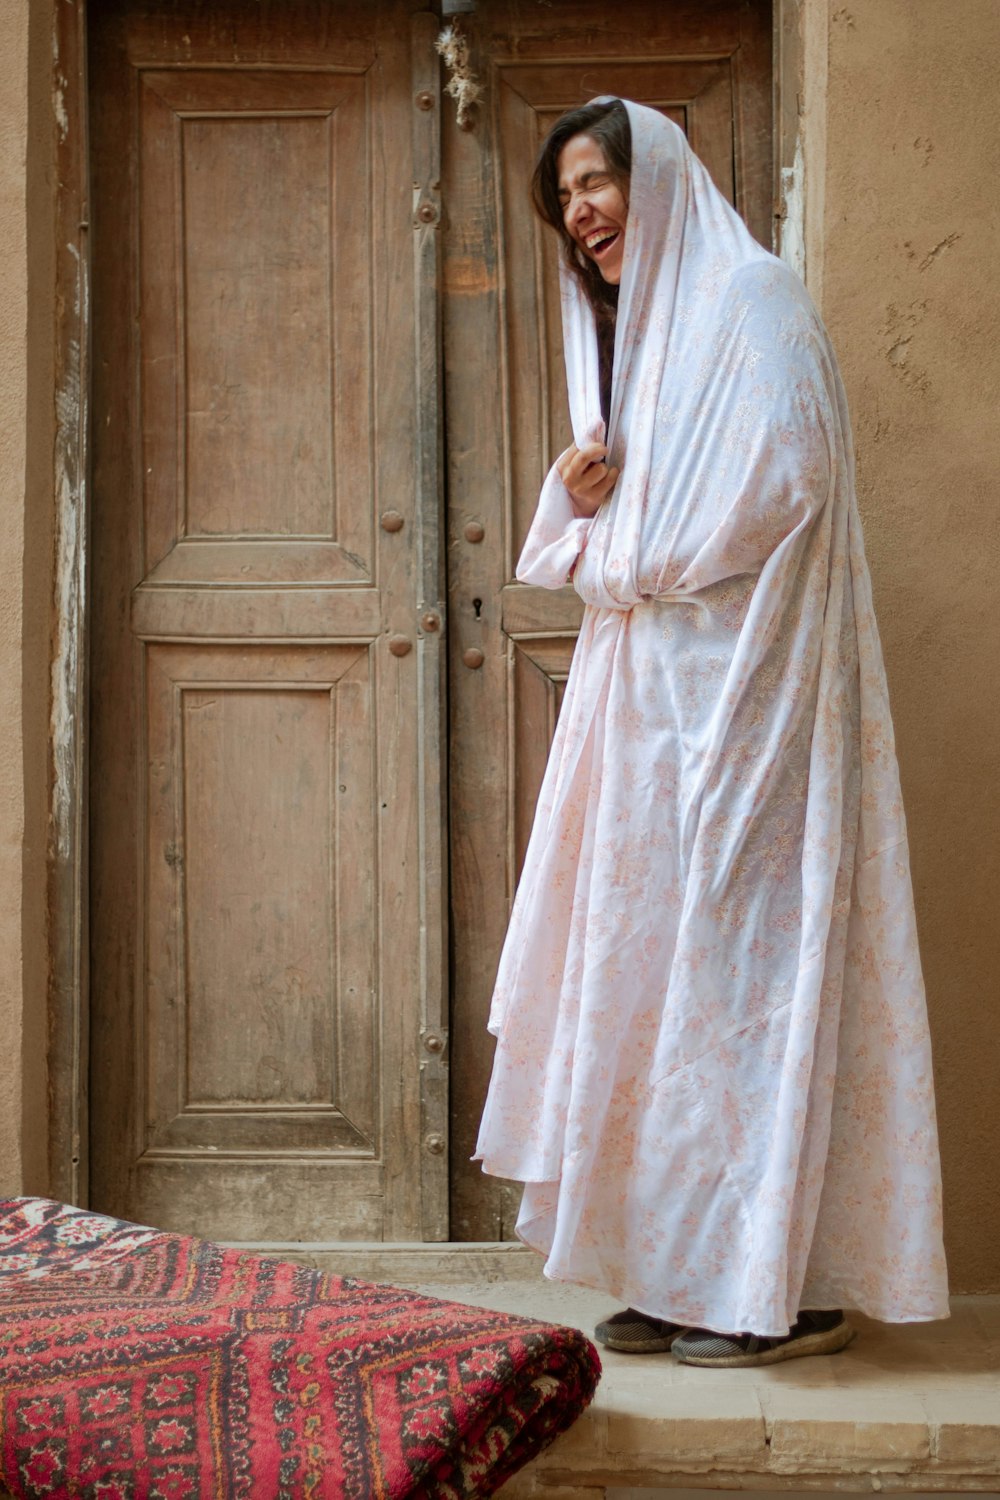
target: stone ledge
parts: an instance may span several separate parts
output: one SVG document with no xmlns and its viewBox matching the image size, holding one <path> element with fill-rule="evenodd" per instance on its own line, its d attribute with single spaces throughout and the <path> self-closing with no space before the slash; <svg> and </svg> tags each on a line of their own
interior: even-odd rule
<svg viewBox="0 0 1000 1500">
<path fill-rule="evenodd" d="M 741 1371 L 706 1371 L 681 1366 L 669 1356 L 603 1355 L 604 1376 L 593 1407 L 545 1455 L 504 1489 L 506 1500 L 604 1500 L 606 1490 L 724 1489 L 1000 1493 L 1000 1298 L 956 1298 L 950 1322 L 892 1328 L 855 1316 L 860 1338 L 842 1354 Z M 260 1245 L 253 1248 L 336 1272 L 406 1286 L 438 1296 L 590 1329 L 612 1306 L 604 1295 L 543 1279 L 539 1258 L 518 1244 L 482 1244 Z"/>
<path fill-rule="evenodd" d="M 506 1500 L 604 1500 L 605 1492 L 684 1489 L 815 1490 L 998 1494 L 1000 1490 L 1000 1298 L 960 1298 L 949 1322 L 889 1327 L 852 1314 L 859 1338 L 843 1353 L 744 1370 L 711 1371 L 682 1366 L 669 1355 L 631 1356 L 603 1352 L 604 1375 L 594 1403 L 574 1427 L 501 1491 Z M 463 1286 L 440 1282 L 405 1283 L 432 1294 L 589 1329 L 613 1307 L 606 1297 L 583 1289 L 525 1278 L 519 1262 L 517 1281 Z"/>
<path fill-rule="evenodd" d="M 243 1242 L 225 1241 L 226 1246 L 300 1263 L 328 1274 L 343 1275 L 394 1285 L 430 1284 L 453 1291 L 460 1286 L 527 1281 L 540 1283 L 539 1257 L 518 1242 L 494 1242 L 430 1243 L 426 1242 L 287 1242 L 265 1241 Z"/>
<path fill-rule="evenodd" d="M 869 1474 L 833 1471 L 817 1472 L 800 1471 L 791 1479 L 772 1472 L 760 1473 L 713 1468 L 701 1472 L 677 1473 L 637 1468 L 628 1470 L 598 1469 L 586 1471 L 547 1469 L 540 1472 L 524 1471 L 497 1492 L 505 1500 L 612 1500 L 625 1494 L 638 1500 L 648 1491 L 652 1500 L 664 1500 L 673 1490 L 714 1492 L 729 1491 L 765 1492 L 769 1498 L 783 1493 L 864 1494 L 946 1496 L 977 1494 L 996 1500 L 996 1476 L 977 1476 L 961 1480 L 953 1473 L 929 1473 L 902 1477 L 898 1483 L 875 1483 Z"/>
</svg>

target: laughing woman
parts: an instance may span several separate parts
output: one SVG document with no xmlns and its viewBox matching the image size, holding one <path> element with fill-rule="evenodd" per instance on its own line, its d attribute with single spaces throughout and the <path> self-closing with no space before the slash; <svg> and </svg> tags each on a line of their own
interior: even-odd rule
<svg viewBox="0 0 1000 1500">
<path fill-rule="evenodd" d="M 549 473 L 517 571 L 523 582 L 557 589 L 570 579 L 587 605 L 497 979 L 490 1024 L 498 1045 L 477 1153 L 486 1171 L 525 1183 L 517 1233 L 545 1256 L 547 1276 L 604 1290 L 629 1305 L 597 1327 L 606 1345 L 636 1352 L 670 1348 L 687 1363 L 742 1366 L 842 1348 L 853 1335 L 844 1308 L 892 1322 L 943 1318 L 948 1312 L 930 1052 L 893 735 L 855 496 L 848 411 L 828 338 L 799 279 L 755 242 L 673 125 L 653 109 L 603 99 L 563 117 L 543 145 L 534 179 L 535 206 L 560 237 L 564 340 L 574 442 Z"/>
</svg>

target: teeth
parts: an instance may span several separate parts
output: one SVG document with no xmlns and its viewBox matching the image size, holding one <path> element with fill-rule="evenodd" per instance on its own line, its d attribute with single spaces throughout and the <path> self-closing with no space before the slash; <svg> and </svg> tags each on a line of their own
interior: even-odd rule
<svg viewBox="0 0 1000 1500">
<path fill-rule="evenodd" d="M 600 244 L 614 237 L 618 233 L 615 230 L 601 229 L 586 237 L 586 244 L 588 249 L 594 249 Z"/>
</svg>

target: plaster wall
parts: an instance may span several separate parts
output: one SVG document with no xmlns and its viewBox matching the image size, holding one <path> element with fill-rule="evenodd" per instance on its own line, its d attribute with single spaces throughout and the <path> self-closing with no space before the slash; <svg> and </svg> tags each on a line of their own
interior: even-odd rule
<svg viewBox="0 0 1000 1500">
<path fill-rule="evenodd" d="M 853 414 L 861 506 L 889 680 L 911 843 L 915 891 L 934 1042 L 950 1271 L 954 1291 L 1000 1291 L 1000 922 L 996 913 L 1000 876 L 1000 746 L 998 531 L 1000 508 L 1000 302 L 996 290 L 1000 164 L 1000 9 L 993 0 L 803 0 L 807 275 L 838 352 Z"/>
<path fill-rule="evenodd" d="M 52 312 L 51 183 L 48 171 L 51 109 L 50 10 L 46 0 L 3 0 L 0 63 L 0 288 L 0 1192 L 43 1191 L 46 1184 L 46 979 L 45 864 L 47 761 L 46 747 L 50 573 L 48 562 L 51 503 Z M 36 274 L 41 280 L 37 299 L 32 298 Z"/>
<path fill-rule="evenodd" d="M 1000 178 L 1000 129 L 993 104 L 1000 81 L 1000 14 L 993 0 L 846 0 L 800 0 L 802 241 L 807 276 L 838 348 L 855 422 L 860 495 L 886 656 L 910 826 L 915 884 L 934 1036 L 951 1268 L 955 1290 L 1000 1290 L 1000 1029 L 996 1027 L 1000 941 L 994 894 L 1000 882 L 1000 805 L 996 793 L 1000 728 L 997 549 L 1000 332 L 989 245 L 998 243 L 994 185 Z M 0 1192 L 45 1190 L 46 1008 L 45 854 L 53 531 L 53 159 L 52 0 L 0 0 L 4 47 L 0 52 L 0 305 Z"/>
</svg>

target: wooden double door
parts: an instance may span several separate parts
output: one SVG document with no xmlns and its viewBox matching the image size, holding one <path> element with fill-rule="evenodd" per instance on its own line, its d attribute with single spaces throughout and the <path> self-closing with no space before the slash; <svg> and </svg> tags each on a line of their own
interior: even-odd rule
<svg viewBox="0 0 1000 1500">
<path fill-rule="evenodd" d="M 417 0 L 90 0 L 93 339 L 90 712 L 90 1176 L 92 1205 L 126 1217 L 245 1242 L 508 1238 L 518 1195 L 469 1163 L 492 1054 L 484 1026 L 495 966 L 580 616 L 576 597 L 516 585 L 512 572 L 547 465 L 568 440 L 552 240 L 530 215 L 525 185 L 540 138 L 562 110 L 602 92 L 653 103 L 675 118 L 760 238 L 769 243 L 771 205 L 770 12 L 759 0 L 483 1 L 458 18 L 483 98 L 462 130 L 433 45 L 445 22 Z"/>
</svg>

